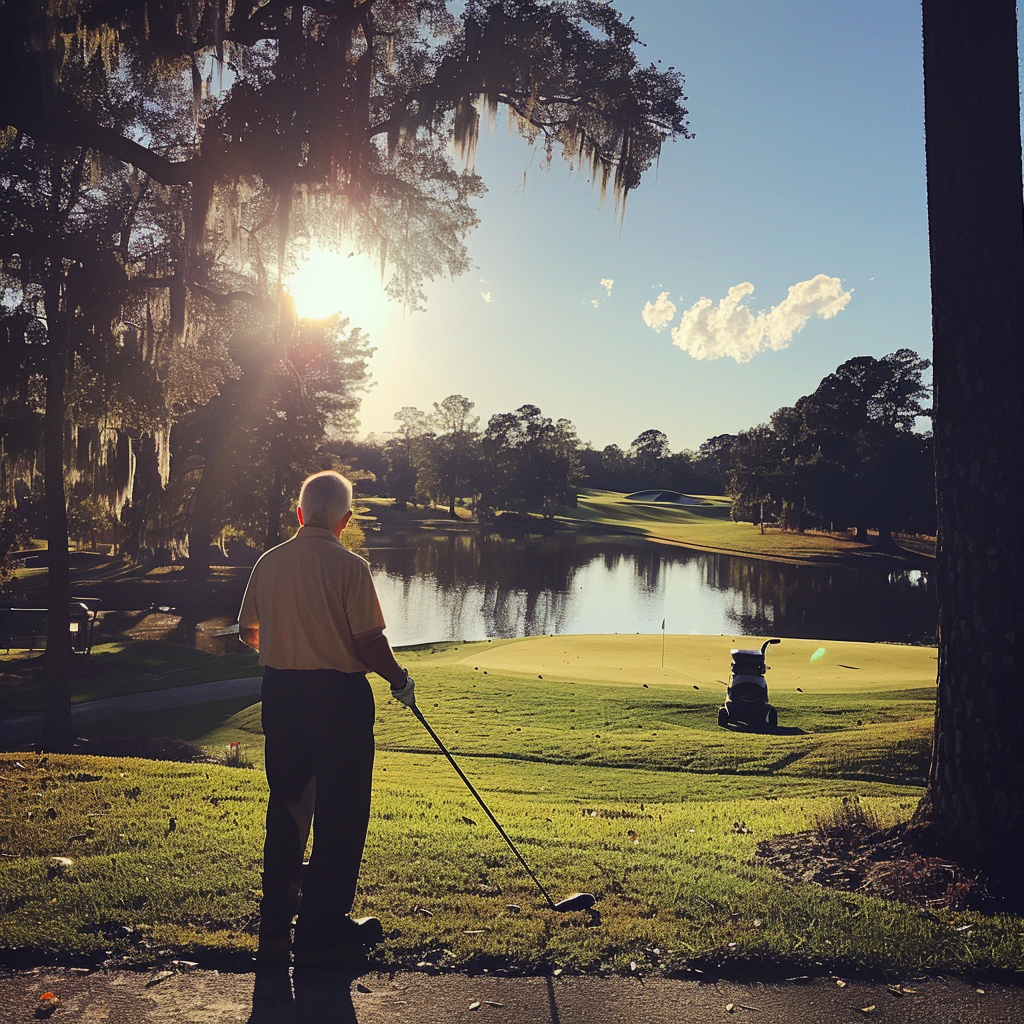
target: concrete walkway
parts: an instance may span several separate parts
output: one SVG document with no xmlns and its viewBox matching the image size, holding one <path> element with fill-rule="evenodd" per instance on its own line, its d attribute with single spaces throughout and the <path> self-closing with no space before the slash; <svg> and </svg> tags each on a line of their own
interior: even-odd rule
<svg viewBox="0 0 1024 1024">
<path fill-rule="evenodd" d="M 252 697 L 254 702 L 259 701 L 262 676 L 208 682 L 131 694 L 78 703 L 72 706 L 72 721 L 76 725 L 97 721 L 118 714 L 162 710 L 235 697 Z M 2 713 L 0 717 L 0 751 L 30 750 L 38 737 L 43 715 L 37 713 Z"/>
<path fill-rule="evenodd" d="M 489 1022 L 495 1024 L 720 1024 L 724 1021 L 747 1021 L 762 1024 L 837 1024 L 845 1021 L 870 1020 L 906 1024 L 1016 1024 L 1024 1019 L 1024 990 L 1004 985 L 974 984 L 952 979 L 907 977 L 890 985 L 827 977 L 765 984 L 589 977 L 506 978 L 486 975 L 370 974 L 357 978 L 327 974 L 266 977 L 192 969 L 169 972 L 78 972 L 42 968 L 27 972 L 0 972 L 0 1024 L 38 1020 L 39 996 L 50 991 L 60 999 L 50 1018 L 56 1022 L 136 1024 L 278 1024 L 448 1024 L 452 1022 Z"/>
</svg>

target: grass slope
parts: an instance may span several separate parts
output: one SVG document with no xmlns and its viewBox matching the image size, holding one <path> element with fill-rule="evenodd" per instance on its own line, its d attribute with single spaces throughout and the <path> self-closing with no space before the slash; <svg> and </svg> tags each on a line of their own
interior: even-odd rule
<svg viewBox="0 0 1024 1024">
<path fill-rule="evenodd" d="M 730 500 L 720 497 L 704 497 L 705 504 L 685 506 L 629 501 L 621 493 L 591 489 L 580 490 L 577 508 L 560 518 L 580 527 L 632 534 L 646 539 L 679 544 L 690 547 L 785 561 L 812 562 L 859 561 L 885 556 L 867 551 L 864 545 L 837 535 L 813 533 L 797 533 L 768 528 L 763 534 L 757 525 L 730 521 Z M 914 544 L 908 547 L 917 559 L 932 552 L 928 545 Z"/>
<path fill-rule="evenodd" d="M 752 960 L 951 970 L 1020 969 L 1024 962 L 1024 934 L 1018 918 L 917 908 L 784 880 L 758 861 L 760 840 L 813 826 L 853 794 L 883 823 L 906 819 L 916 804 L 927 763 L 934 690 L 932 652 L 911 648 L 829 644 L 825 660 L 812 665 L 793 641 L 774 649 L 772 689 L 784 729 L 773 737 L 719 731 L 713 716 L 722 692 L 712 674 L 727 672 L 729 647 L 743 638 L 690 638 L 692 645 L 667 646 L 699 683 L 650 676 L 638 666 L 652 637 L 580 638 L 426 646 L 407 653 L 424 711 L 555 899 L 581 889 L 597 893 L 599 916 L 553 914 L 412 714 L 379 694 L 375 801 L 356 910 L 380 915 L 389 934 L 377 955 L 381 966 L 551 968 L 679 971 L 695 965 Z M 0 947 L 154 960 L 163 949 L 199 956 L 254 948 L 265 791 L 262 773 L 215 766 L 21 754 L 0 756 Z M 262 759 L 258 706 L 239 710 L 195 708 L 193 721 L 174 726 L 214 748 L 235 738 L 255 763 Z M 799 694 L 789 673 L 807 672 Z"/>
<path fill-rule="evenodd" d="M 239 653 L 217 656 L 182 644 L 161 640 L 97 643 L 88 657 L 76 659 L 73 667 L 76 675 L 72 682 L 72 699 L 74 703 L 211 681 L 256 676 L 259 672 L 255 653 L 239 646 Z M 10 658 L 0 674 L 0 712 L 29 712 L 42 710 L 44 699 L 44 678 L 42 656 L 25 652 Z"/>
</svg>

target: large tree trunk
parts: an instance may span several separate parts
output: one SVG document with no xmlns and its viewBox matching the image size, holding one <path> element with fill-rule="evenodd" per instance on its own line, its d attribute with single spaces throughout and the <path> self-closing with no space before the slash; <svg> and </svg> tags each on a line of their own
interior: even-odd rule
<svg viewBox="0 0 1024 1024">
<path fill-rule="evenodd" d="M 48 574 L 47 599 L 48 614 L 45 671 L 44 717 L 39 746 L 42 751 L 65 752 L 73 750 L 74 741 L 71 714 L 70 688 L 73 654 L 69 629 L 69 610 L 71 594 L 67 512 L 64 473 L 65 401 L 66 381 L 69 358 L 69 318 L 60 308 L 59 268 L 52 273 L 45 297 L 48 333 L 44 428 L 44 476 Z"/>
<path fill-rule="evenodd" d="M 162 487 L 155 444 L 151 437 L 145 436 L 135 441 L 135 447 L 137 462 L 130 504 L 125 507 L 122 518 L 126 525 L 123 547 L 126 554 L 137 562 L 149 561 L 157 554 L 154 537 L 160 518 L 160 492 Z"/>
<path fill-rule="evenodd" d="M 1015 0 L 992 0 L 980 7 L 953 0 L 924 0 L 925 116 L 934 344 L 935 444 L 938 506 L 939 682 L 935 738 L 927 794 L 917 814 L 946 854 L 999 874 L 1017 869 L 1024 840 L 1024 612 L 1022 456 L 1022 346 L 1024 342 L 1024 241 Z"/>
<path fill-rule="evenodd" d="M 188 559 L 184 570 L 186 578 L 199 582 L 205 581 L 210 575 L 210 551 L 214 533 L 214 518 L 223 496 L 223 443 L 219 440 L 207 440 L 208 447 L 205 461 L 194 494 L 188 520 Z"/>
</svg>

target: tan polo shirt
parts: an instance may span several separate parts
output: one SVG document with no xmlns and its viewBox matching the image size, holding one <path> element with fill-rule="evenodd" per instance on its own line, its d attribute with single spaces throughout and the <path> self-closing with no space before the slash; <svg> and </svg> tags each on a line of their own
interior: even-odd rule
<svg viewBox="0 0 1024 1024">
<path fill-rule="evenodd" d="M 380 631 L 386 626 L 367 562 L 344 547 L 330 530 L 303 525 L 293 538 L 265 552 L 254 566 L 239 612 L 240 628 L 259 627 L 259 665 L 283 669 L 335 669 L 347 672 L 363 672 L 369 670 L 358 655 L 355 640 Z"/>
</svg>

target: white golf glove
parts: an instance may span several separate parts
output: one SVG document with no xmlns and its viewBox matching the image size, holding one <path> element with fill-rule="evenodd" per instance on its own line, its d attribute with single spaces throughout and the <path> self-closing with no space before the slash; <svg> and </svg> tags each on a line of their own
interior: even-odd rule
<svg viewBox="0 0 1024 1024">
<path fill-rule="evenodd" d="M 414 686 L 414 681 L 406 669 L 404 683 L 396 687 L 393 683 L 391 687 L 391 696 L 406 706 L 411 707 L 415 705 Z"/>
</svg>

